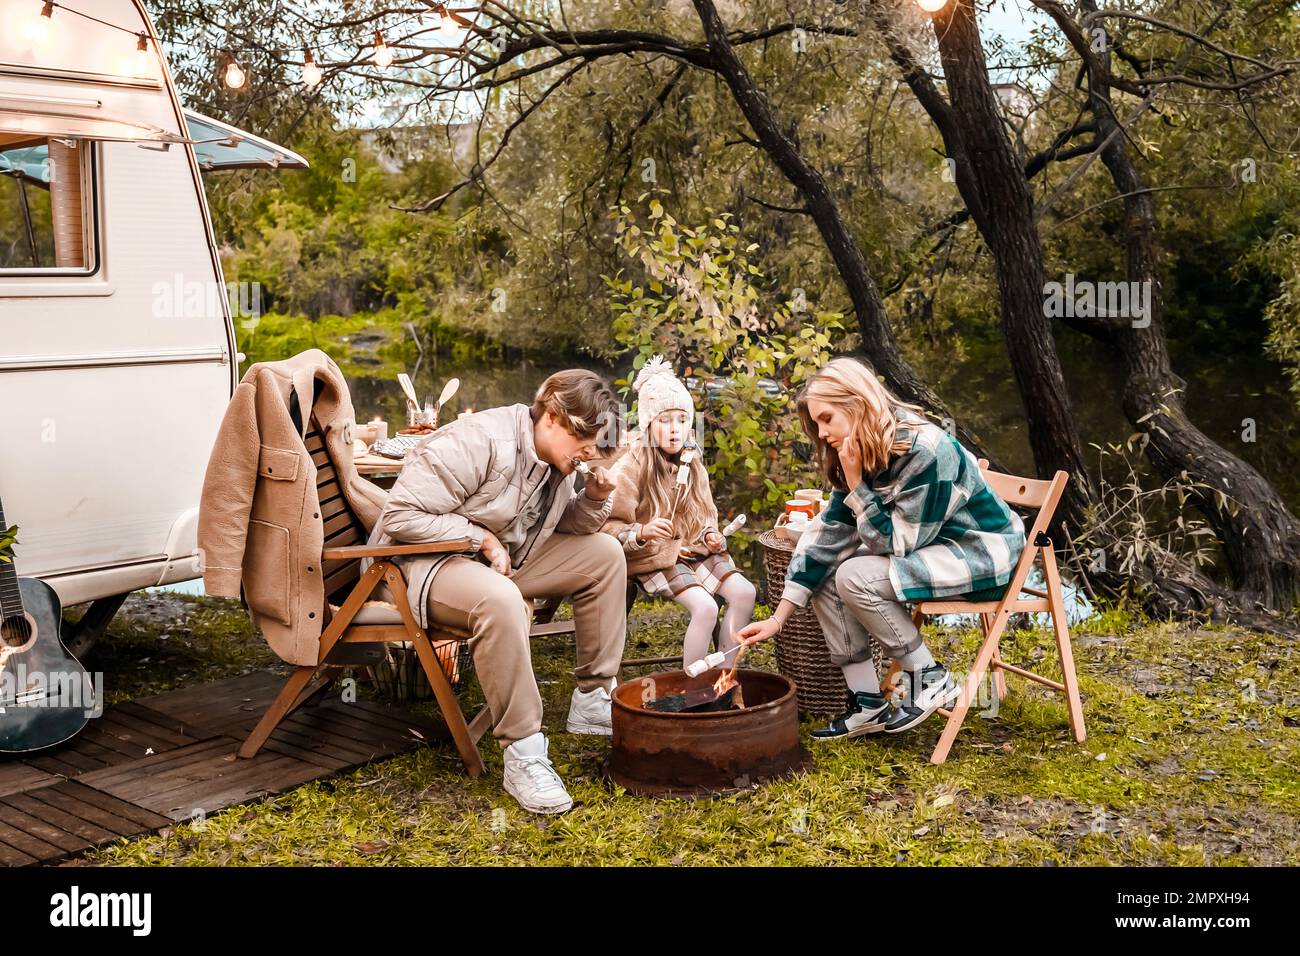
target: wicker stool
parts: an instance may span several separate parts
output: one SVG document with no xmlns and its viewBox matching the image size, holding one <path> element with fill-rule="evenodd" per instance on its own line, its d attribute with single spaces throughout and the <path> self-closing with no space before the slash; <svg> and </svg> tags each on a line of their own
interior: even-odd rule
<svg viewBox="0 0 1300 956">
<path fill-rule="evenodd" d="M 810 603 L 795 613 L 775 638 L 778 671 L 795 682 L 799 707 L 802 711 L 819 716 L 843 713 L 848 691 L 840 667 L 831 662 L 824 635 Z M 775 605 L 783 589 L 786 570 L 795 545 L 767 530 L 758 539 L 764 550 L 769 603 Z M 878 674 L 883 676 L 886 671 L 883 651 L 874 639 L 871 643 L 873 660 Z"/>
</svg>

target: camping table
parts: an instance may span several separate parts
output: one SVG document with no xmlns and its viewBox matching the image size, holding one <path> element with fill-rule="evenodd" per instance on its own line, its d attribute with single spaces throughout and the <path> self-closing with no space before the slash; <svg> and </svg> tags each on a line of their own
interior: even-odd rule
<svg viewBox="0 0 1300 956">
<path fill-rule="evenodd" d="M 353 458 L 358 473 L 385 489 L 391 488 L 402 468 L 404 461 L 367 453 Z"/>
</svg>

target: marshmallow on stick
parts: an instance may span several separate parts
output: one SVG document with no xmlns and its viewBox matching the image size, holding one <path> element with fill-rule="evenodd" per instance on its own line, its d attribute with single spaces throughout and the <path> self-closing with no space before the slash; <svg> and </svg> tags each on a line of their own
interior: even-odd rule
<svg viewBox="0 0 1300 956">
<path fill-rule="evenodd" d="M 721 666 L 729 655 L 741 649 L 744 645 L 738 645 L 726 651 L 711 653 L 704 658 L 690 663 L 685 669 L 686 674 L 691 677 L 696 677 L 712 668 Z"/>
<path fill-rule="evenodd" d="M 692 438 L 688 438 L 683 447 L 680 463 L 677 470 L 673 506 L 669 521 L 675 519 L 675 513 L 680 502 L 686 495 L 690 477 L 690 466 L 698 447 Z"/>
</svg>

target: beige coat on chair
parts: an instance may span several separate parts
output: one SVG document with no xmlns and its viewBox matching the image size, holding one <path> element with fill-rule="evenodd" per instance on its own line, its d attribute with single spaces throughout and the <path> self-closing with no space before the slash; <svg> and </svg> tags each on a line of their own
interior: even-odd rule
<svg viewBox="0 0 1300 956">
<path fill-rule="evenodd" d="M 323 531 L 316 485 L 316 468 L 302 440 L 313 415 L 320 426 L 343 493 L 368 534 L 383 508 L 386 492 L 356 473 L 352 449 L 354 412 L 345 380 L 336 364 L 323 352 L 314 348 L 283 361 L 254 364 L 247 370 L 227 409 L 207 467 L 200 506 L 198 537 L 207 594 L 237 598 L 241 582 L 251 616 L 272 649 L 284 660 L 295 665 L 317 664 L 325 601 L 321 570 Z"/>
</svg>

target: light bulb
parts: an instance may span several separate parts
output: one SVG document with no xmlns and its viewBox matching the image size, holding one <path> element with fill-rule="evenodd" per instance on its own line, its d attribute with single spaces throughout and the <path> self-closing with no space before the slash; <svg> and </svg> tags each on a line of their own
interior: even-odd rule
<svg viewBox="0 0 1300 956">
<path fill-rule="evenodd" d="M 305 86 L 309 88 L 314 87 L 320 83 L 322 79 L 322 74 L 320 69 L 314 60 L 311 50 L 307 49 L 305 52 L 305 60 L 302 73 L 302 80 Z"/>
<path fill-rule="evenodd" d="M 936 13 L 943 9 L 947 4 L 949 0 L 916 0 L 918 7 L 926 13 Z"/>
<path fill-rule="evenodd" d="M 394 58 L 393 52 L 385 43 L 381 33 L 377 31 L 375 33 L 375 45 L 372 60 L 377 67 L 384 69 L 392 65 Z"/>
<path fill-rule="evenodd" d="M 438 33 L 441 38 L 445 40 L 450 41 L 457 39 L 460 33 L 461 28 L 459 24 L 450 14 L 444 5 L 438 8 L 438 14 L 440 18 L 440 24 L 438 29 Z"/>
<path fill-rule="evenodd" d="M 137 37 L 136 50 L 131 54 L 122 58 L 119 64 L 119 72 L 124 75 L 139 77 L 145 77 L 149 75 L 153 66 L 153 61 L 150 53 L 147 36 L 141 32 Z"/>
<path fill-rule="evenodd" d="M 243 88 L 247 80 L 247 73 L 232 59 L 227 64 L 223 76 L 223 81 L 227 88 L 234 90 Z"/>
<path fill-rule="evenodd" d="M 53 4 L 47 2 L 39 14 L 30 9 L 19 15 L 18 32 L 22 39 L 29 48 L 38 49 L 44 47 L 49 41 L 52 28 L 52 20 Z"/>
</svg>

